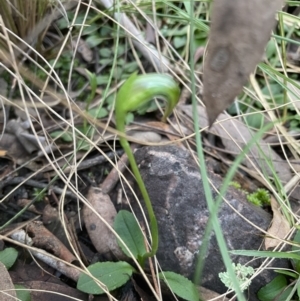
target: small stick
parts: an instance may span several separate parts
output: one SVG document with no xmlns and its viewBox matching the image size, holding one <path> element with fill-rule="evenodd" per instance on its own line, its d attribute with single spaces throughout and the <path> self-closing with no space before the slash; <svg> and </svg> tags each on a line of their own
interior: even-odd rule
<svg viewBox="0 0 300 301">
<path fill-rule="evenodd" d="M 112 191 L 112 190 L 115 186 L 119 180 L 119 174 L 123 172 L 126 168 L 128 164 L 128 157 L 126 153 L 124 153 L 119 160 L 116 167 L 112 169 L 103 182 L 100 186 L 101 189 L 104 194 L 107 194 Z"/>
</svg>

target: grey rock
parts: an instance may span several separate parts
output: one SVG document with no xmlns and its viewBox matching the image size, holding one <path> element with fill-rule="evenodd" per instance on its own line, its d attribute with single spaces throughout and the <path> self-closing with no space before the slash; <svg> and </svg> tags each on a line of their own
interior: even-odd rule
<svg viewBox="0 0 300 301">
<path fill-rule="evenodd" d="M 135 156 L 137 162 L 151 199 L 159 226 L 159 249 L 157 255 L 158 261 L 164 271 L 173 271 L 186 276 L 191 279 L 194 275 L 197 259 L 197 255 L 204 233 L 209 216 L 199 168 L 188 151 L 176 146 L 164 146 L 160 147 L 144 147 L 136 151 Z M 256 250 L 260 249 L 264 235 L 255 227 L 245 220 L 246 219 L 258 227 L 267 230 L 273 217 L 262 209 L 247 202 L 244 194 L 230 186 L 225 196 L 229 203 L 222 202 L 219 212 L 219 219 L 227 245 L 229 250 Z M 223 293 L 228 290 L 219 279 L 218 274 L 226 270 L 225 269 L 215 236 L 211 234 L 207 255 L 203 259 L 205 263 L 201 285 L 219 293 Z M 248 293 L 249 300 L 257 300 L 255 292 L 274 278 L 273 270 L 266 270 L 253 280 Z M 222 180 L 208 165 L 208 177 L 217 189 L 221 188 Z M 250 261 L 251 257 L 231 256 L 233 262 L 244 264 Z M 142 219 L 139 207 L 132 197 L 131 203 L 139 219 Z M 261 264 L 261 260 L 255 260 L 249 263 L 252 267 L 256 268 Z M 287 261 L 277 261 L 276 266 L 287 266 Z M 135 192 L 139 191 L 136 185 Z M 214 199 L 217 193 L 213 192 Z"/>
</svg>

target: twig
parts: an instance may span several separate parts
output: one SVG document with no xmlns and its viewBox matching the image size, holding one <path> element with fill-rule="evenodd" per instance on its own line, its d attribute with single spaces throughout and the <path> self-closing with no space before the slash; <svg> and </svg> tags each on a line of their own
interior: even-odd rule
<svg viewBox="0 0 300 301">
<path fill-rule="evenodd" d="M 106 194 L 107 194 L 114 188 L 116 184 L 119 180 L 119 174 L 123 172 L 128 164 L 128 157 L 125 152 L 117 163 L 117 164 L 116 168 L 113 168 L 107 176 L 101 185 L 102 192 Z"/>
<path fill-rule="evenodd" d="M 27 185 L 36 188 L 53 190 L 55 193 L 60 195 L 63 194 L 72 198 L 76 199 L 79 197 L 69 191 L 65 191 L 64 189 L 54 186 L 50 186 L 46 183 L 42 183 L 35 180 L 28 179 L 27 177 L 9 177 L 1 182 L 0 185 L 0 190 L 1 190 L 6 186 L 10 185 L 14 185 L 24 183 L 22 184 Z M 3 196 L 2 194 L 1 197 Z"/>
<path fill-rule="evenodd" d="M 113 159 L 117 156 L 123 156 L 121 155 L 125 152 L 121 149 L 120 150 L 112 151 L 108 153 L 104 156 L 102 155 L 98 155 L 92 158 L 85 160 L 79 164 L 76 168 L 77 171 L 87 169 L 96 165 L 101 164 L 107 162 L 107 158 L 112 159 Z M 64 169 L 64 173 L 67 174 L 75 169 L 73 168 L 75 167 L 69 166 Z"/>
</svg>

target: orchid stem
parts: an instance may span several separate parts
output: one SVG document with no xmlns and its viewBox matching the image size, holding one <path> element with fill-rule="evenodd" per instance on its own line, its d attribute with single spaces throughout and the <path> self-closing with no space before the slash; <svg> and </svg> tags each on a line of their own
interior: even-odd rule
<svg viewBox="0 0 300 301">
<path fill-rule="evenodd" d="M 154 74 L 138 75 L 134 72 L 122 86 L 117 95 L 115 110 L 116 120 L 116 127 L 119 132 L 125 134 L 125 122 L 127 113 L 136 110 L 147 102 L 156 97 L 161 97 L 167 101 L 167 105 L 165 113 L 162 120 L 165 121 L 176 105 L 179 99 L 180 90 L 177 84 L 169 75 L 163 74 Z M 150 198 L 140 173 L 130 146 L 127 140 L 124 136 L 120 136 L 120 143 L 128 157 L 129 162 L 133 173 L 135 177 L 145 203 L 149 218 L 151 236 L 152 240 L 151 245 L 151 251 L 144 255 L 143 260 L 153 256 L 156 254 L 158 247 L 158 226 Z"/>
</svg>

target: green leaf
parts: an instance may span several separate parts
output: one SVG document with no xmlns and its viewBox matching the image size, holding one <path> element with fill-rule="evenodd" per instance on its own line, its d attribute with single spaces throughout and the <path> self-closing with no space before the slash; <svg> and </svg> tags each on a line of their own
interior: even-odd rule
<svg viewBox="0 0 300 301">
<path fill-rule="evenodd" d="M 126 114 L 125 120 L 125 124 L 127 125 L 134 121 L 134 114 L 131 112 L 130 112 Z"/>
<path fill-rule="evenodd" d="M 17 298 L 22 301 L 31 301 L 31 296 L 30 292 L 26 287 L 22 285 L 17 284 L 15 285 L 14 286 L 16 290 Z"/>
<path fill-rule="evenodd" d="M 107 75 L 101 75 L 97 76 L 97 85 L 107 84 L 108 80 L 109 80 L 109 76 Z"/>
<path fill-rule="evenodd" d="M 112 53 L 111 49 L 107 48 L 102 48 L 99 50 L 99 54 L 101 58 L 110 58 Z"/>
<path fill-rule="evenodd" d="M 182 47 L 186 45 L 187 41 L 187 38 L 185 36 L 181 37 L 177 36 L 178 37 L 175 37 L 173 41 L 174 45 L 175 48 L 177 49 Z"/>
<path fill-rule="evenodd" d="M 272 58 L 271 57 L 276 55 L 276 43 L 274 39 L 271 39 L 268 43 L 266 47 L 265 53 L 266 53 L 268 59 Z"/>
<path fill-rule="evenodd" d="M 91 91 L 86 100 L 87 105 L 86 109 L 88 110 L 90 104 L 93 99 L 94 99 L 97 87 L 97 78 L 96 74 L 92 73 L 86 69 L 85 70 L 88 76 L 90 85 Z"/>
<path fill-rule="evenodd" d="M 149 101 L 149 102 L 144 104 L 138 108 L 136 112 L 140 115 L 143 115 L 147 113 L 147 112 L 151 112 L 157 110 L 157 106 L 155 101 L 153 100 L 154 101 Z"/>
<path fill-rule="evenodd" d="M 114 228 L 123 241 L 130 250 L 136 259 L 143 257 L 147 253 L 145 245 L 144 237 L 138 224 L 132 213 L 128 211 L 124 210 L 120 210 L 117 215 L 114 221 Z M 118 243 L 124 253 L 129 257 L 131 256 L 123 245 L 119 240 Z"/>
<path fill-rule="evenodd" d="M 261 92 L 266 96 L 272 96 L 270 95 L 274 96 L 277 95 L 282 94 L 282 86 L 275 82 L 270 84 L 269 84 L 263 88 L 262 87 Z"/>
<path fill-rule="evenodd" d="M 295 253 L 284 252 L 280 252 L 264 251 L 246 250 L 234 250 L 229 252 L 231 253 L 231 254 L 243 256 L 248 256 L 265 257 L 278 258 L 293 259 L 300 260 L 300 255 L 294 254 Z"/>
<path fill-rule="evenodd" d="M 99 111 L 99 108 L 94 108 L 89 110 L 88 112 L 92 117 L 99 118 L 99 119 L 104 117 L 108 116 L 108 112 L 107 109 L 102 107 L 102 109 L 101 107 Z"/>
<path fill-rule="evenodd" d="M 106 26 L 102 25 L 101 28 L 100 32 L 100 36 L 104 37 L 108 37 L 111 36 L 112 31 L 110 26 Z"/>
<path fill-rule="evenodd" d="M 90 48 L 92 48 L 99 45 L 100 44 L 104 41 L 104 38 L 101 37 L 97 35 L 93 35 L 89 36 L 86 40 L 86 42 Z"/>
<path fill-rule="evenodd" d="M 246 115 L 247 124 L 251 127 L 258 129 L 262 128 L 264 124 L 264 114 L 260 113 L 256 113 L 254 114 Z"/>
<path fill-rule="evenodd" d="M 118 79 L 119 80 L 123 74 L 123 70 L 119 68 L 115 68 L 113 71 L 113 75 L 114 79 Z"/>
<path fill-rule="evenodd" d="M 15 262 L 18 256 L 18 253 L 16 249 L 12 248 L 7 248 L 2 251 L 0 251 L 0 262 L 2 262 L 7 269 L 11 268 L 12 266 Z"/>
<path fill-rule="evenodd" d="M 121 286 L 127 282 L 131 276 L 134 269 L 131 265 L 126 262 L 120 262 L 99 262 L 88 267 L 88 271 L 98 280 L 106 286 L 108 291 L 111 291 Z M 100 294 L 104 293 L 104 290 L 89 276 L 83 273 L 82 272 L 77 283 L 77 289 L 83 292 L 90 294 Z"/>
<path fill-rule="evenodd" d="M 62 30 L 62 29 L 66 29 L 70 24 L 66 18 L 62 18 L 57 21 L 56 22 L 56 23 L 58 27 L 58 28 Z"/>
<path fill-rule="evenodd" d="M 64 131 L 58 130 L 59 131 L 55 131 L 51 133 L 50 132 L 50 136 L 53 138 L 59 138 L 66 142 L 72 142 L 73 140 L 73 136 L 69 133 Z"/>
<path fill-rule="evenodd" d="M 128 73 L 130 74 L 134 72 L 138 69 L 138 65 L 136 61 L 131 62 L 127 63 L 126 62 L 125 67 L 123 64 L 122 68 L 123 66 L 123 71 L 124 73 Z"/>
<path fill-rule="evenodd" d="M 93 23 L 89 25 L 84 27 L 82 34 L 82 36 L 87 35 L 92 36 L 90 35 L 95 34 L 96 36 L 97 32 L 95 32 L 99 29 L 100 25 L 95 23 Z"/>
<path fill-rule="evenodd" d="M 272 301 L 276 299 L 278 301 L 285 301 L 287 297 L 290 292 L 290 290 L 283 291 L 286 287 L 287 286 L 287 282 L 286 278 L 282 275 L 278 275 L 280 276 L 275 277 L 272 281 L 265 286 L 259 290 L 257 295 L 260 301 Z M 279 298 L 275 298 L 280 294 L 281 294 Z M 282 294 L 280 293 L 283 292 Z"/>
<path fill-rule="evenodd" d="M 158 274 L 160 279 L 164 281 L 176 295 L 188 301 L 199 301 L 199 294 L 197 289 L 193 283 L 189 280 L 181 275 L 177 274 L 173 272 L 163 272 Z"/>
</svg>

